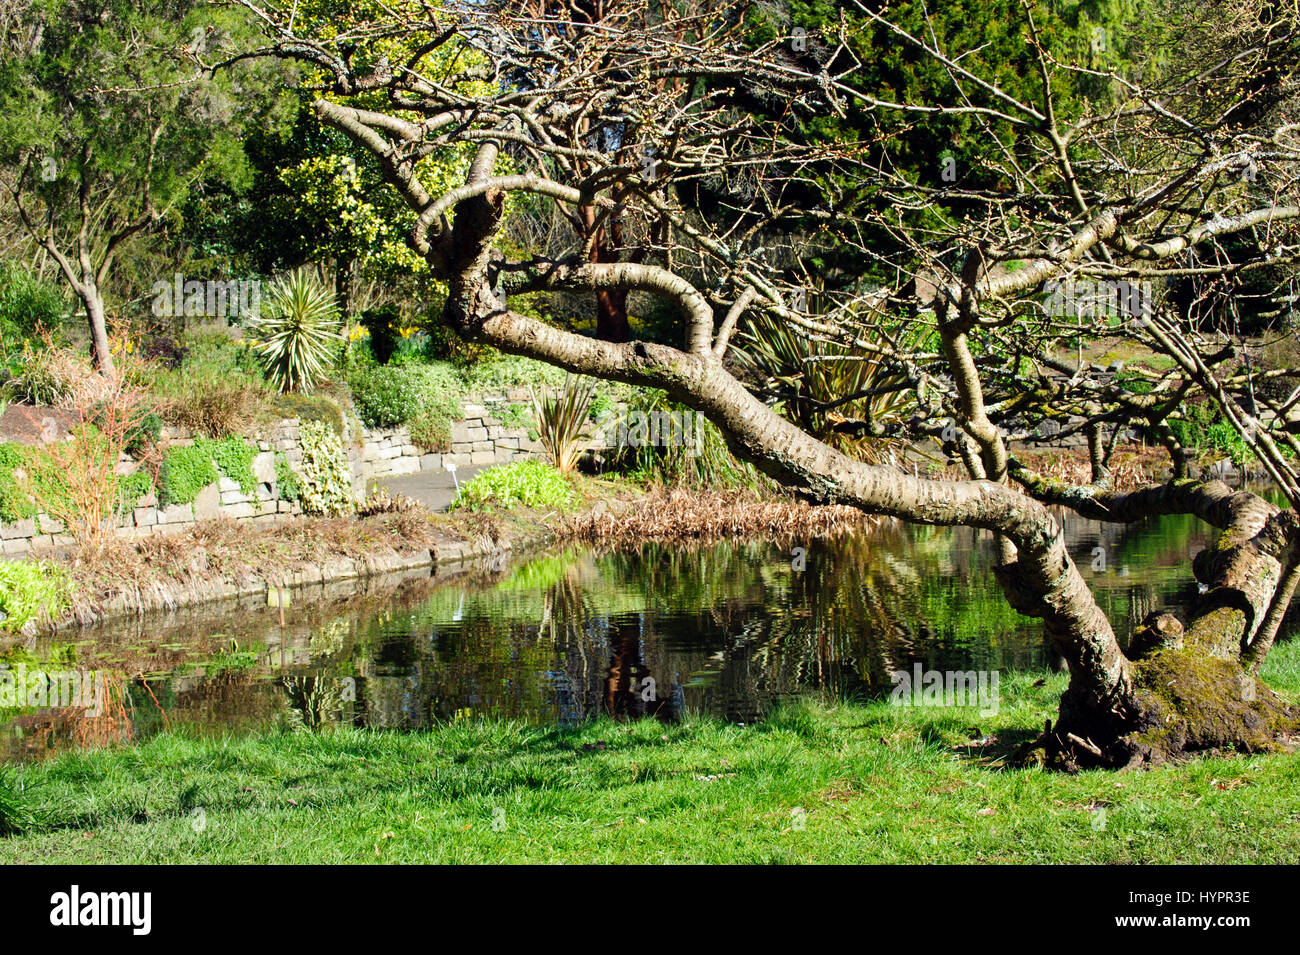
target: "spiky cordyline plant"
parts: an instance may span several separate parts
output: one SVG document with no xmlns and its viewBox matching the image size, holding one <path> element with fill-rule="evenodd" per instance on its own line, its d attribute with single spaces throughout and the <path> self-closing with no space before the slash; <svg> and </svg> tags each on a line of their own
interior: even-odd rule
<svg viewBox="0 0 1300 955">
<path fill-rule="evenodd" d="M 540 441 L 553 466 L 561 473 L 569 473 L 574 469 L 585 446 L 585 428 L 591 403 L 595 392 L 595 383 L 580 377 L 566 376 L 565 385 L 554 393 L 545 393 L 540 397 L 532 390 L 532 398 Z"/>
<path fill-rule="evenodd" d="M 307 392 L 323 374 L 334 353 L 335 346 L 341 341 L 339 311 L 333 295 L 311 274 L 300 269 L 272 284 L 267 294 L 262 318 L 256 323 L 254 348 L 261 358 L 266 371 L 281 392 Z"/>
</svg>

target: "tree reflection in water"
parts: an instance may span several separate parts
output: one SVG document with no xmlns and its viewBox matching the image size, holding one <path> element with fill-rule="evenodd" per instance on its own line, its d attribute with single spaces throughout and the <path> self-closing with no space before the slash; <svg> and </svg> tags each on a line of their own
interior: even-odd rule
<svg viewBox="0 0 1300 955">
<path fill-rule="evenodd" d="M 863 535 L 808 544 L 802 570 L 789 552 L 767 544 L 688 547 L 647 544 L 635 553 L 601 553 L 578 547 L 523 563 L 504 574 L 447 584 L 425 580 L 396 595 L 357 598 L 345 606 L 295 605 L 287 611 L 208 619 L 195 617 L 164 631 L 142 624 L 101 631 L 94 640 L 97 657 L 113 660 L 131 706 L 123 739 L 143 739 L 164 725 L 191 725 L 208 732 L 236 732 L 279 722 L 316 728 L 343 721 L 393 730 L 480 716 L 572 725 L 599 715 L 677 720 L 689 712 L 708 712 L 736 722 L 751 722 L 780 700 L 804 694 L 856 699 L 889 693 L 891 671 L 919 663 L 936 670 L 1025 668 L 1049 664 L 1039 624 L 1012 612 L 993 580 L 991 543 L 975 531 L 911 527 L 883 521 Z M 1092 576 L 1102 606 L 1124 633 L 1151 605 L 1192 599 L 1194 589 L 1181 572 L 1188 552 L 1204 544 L 1197 524 L 1172 518 L 1127 528 L 1068 521 L 1071 548 L 1085 568 L 1090 550 L 1103 545 L 1111 556 L 1109 570 Z M 0 729 L 35 731 L 41 714 L 0 714 Z M 42 738 L 46 750 L 78 744 L 71 733 Z M 11 758 L 25 747 L 9 745 L 0 754 Z"/>
</svg>

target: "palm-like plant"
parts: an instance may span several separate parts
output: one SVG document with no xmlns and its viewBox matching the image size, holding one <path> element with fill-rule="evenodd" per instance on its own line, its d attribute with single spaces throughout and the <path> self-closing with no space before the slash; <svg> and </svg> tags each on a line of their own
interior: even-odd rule
<svg viewBox="0 0 1300 955">
<path fill-rule="evenodd" d="M 840 449 L 870 461 L 886 458 L 894 441 L 863 437 L 850 426 L 854 422 L 890 422 L 905 417 L 915 403 L 903 372 L 878 356 L 856 351 L 840 344 L 817 339 L 767 313 L 756 313 L 737 337 L 733 355 L 760 385 L 760 396 L 774 402 L 777 411 L 810 433 Z M 919 339 L 918 328 L 900 331 L 904 338 Z"/>
<path fill-rule="evenodd" d="M 307 392 L 323 374 L 341 338 L 339 311 L 333 295 L 310 273 L 300 269 L 272 284 L 267 294 L 262 317 L 255 326 L 254 349 L 258 353 L 267 372 L 281 392 Z"/>
<path fill-rule="evenodd" d="M 564 387 L 553 393 L 545 393 L 539 398 L 536 392 L 531 393 L 540 441 L 553 466 L 562 473 L 569 473 L 574 469 L 585 446 L 585 427 L 595 390 L 595 383 L 586 381 L 581 377 L 566 376 Z"/>
</svg>

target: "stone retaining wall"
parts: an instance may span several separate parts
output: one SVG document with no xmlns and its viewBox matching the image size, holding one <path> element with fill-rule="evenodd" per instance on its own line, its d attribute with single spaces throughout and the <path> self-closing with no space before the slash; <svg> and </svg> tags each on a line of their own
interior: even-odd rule
<svg viewBox="0 0 1300 955">
<path fill-rule="evenodd" d="M 518 393 L 472 400 L 464 406 L 465 419 L 453 423 L 450 449 L 443 453 L 427 453 L 413 444 L 408 428 L 364 429 L 358 439 L 345 426 L 344 443 L 350 460 L 354 493 L 359 500 L 364 498 L 368 483 L 372 478 L 444 470 L 449 463 L 459 467 L 502 464 L 540 454 L 540 445 L 530 437 L 528 427 L 506 428 L 492 412 L 500 414 L 511 401 L 519 401 Z M 280 500 L 275 471 L 275 453 L 283 453 L 288 464 L 298 471 L 302 461 L 300 420 L 282 419 L 255 443 L 259 451 L 251 463 L 256 485 L 248 494 L 234 481 L 224 476 L 201 490 L 192 503 L 159 507 L 154 492 L 142 497 L 131 512 L 120 517 L 117 531 L 126 538 L 179 532 L 204 520 L 227 519 L 272 525 L 302 513 L 300 504 Z M 0 526 L 0 556 L 21 556 L 33 551 L 72 545 L 61 523 L 42 513 L 34 518 Z M 168 446 L 193 445 L 193 437 L 168 427 L 161 436 Z M 137 470 L 138 464 L 125 456 L 117 469 L 121 475 Z"/>
<path fill-rule="evenodd" d="M 512 403 L 523 403 L 516 392 L 504 395 L 469 399 L 463 406 L 463 419 L 452 424 L 450 447 L 445 451 L 432 453 L 413 444 L 408 428 L 364 430 L 359 448 L 351 455 L 354 486 L 363 488 L 372 478 L 403 475 L 424 471 L 442 471 L 449 464 L 460 467 L 504 464 L 541 454 L 541 448 L 527 426 L 506 428 L 498 416 Z"/>
</svg>

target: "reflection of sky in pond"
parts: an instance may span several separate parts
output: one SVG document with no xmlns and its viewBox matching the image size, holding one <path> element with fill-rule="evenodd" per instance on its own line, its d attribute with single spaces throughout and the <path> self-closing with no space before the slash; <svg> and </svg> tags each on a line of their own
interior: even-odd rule
<svg viewBox="0 0 1300 955">
<path fill-rule="evenodd" d="M 792 555 L 767 545 L 721 545 L 693 551 L 649 545 L 636 554 L 605 554 L 577 548 L 517 564 L 496 577 L 418 582 L 395 594 L 338 605 L 295 605 L 280 611 L 189 618 L 166 629 L 135 622 L 78 637 L 76 666 L 101 669 L 117 692 L 115 715 L 95 718 L 44 708 L 0 712 L 0 757 L 13 758 L 82 743 L 145 738 L 167 724 L 208 732 L 244 731 L 267 726 L 351 722 L 376 728 L 409 729 L 437 721 L 493 716 L 569 726 L 602 713 L 675 719 L 688 712 L 709 712 L 737 722 L 751 722 L 777 701 L 808 694 L 864 698 L 890 690 L 889 672 L 920 664 L 939 671 L 1050 666 L 1039 623 L 1012 612 L 991 576 L 992 538 L 981 531 L 882 524 L 855 539 L 808 545 L 804 570 L 793 569 Z M 1204 527 L 1193 519 L 1172 517 L 1124 528 L 1073 519 L 1067 523 L 1071 551 L 1121 635 L 1156 606 L 1184 605 L 1197 594 L 1187 558 L 1208 541 Z M 68 637 L 41 640 L 26 664 L 69 658 Z"/>
</svg>

